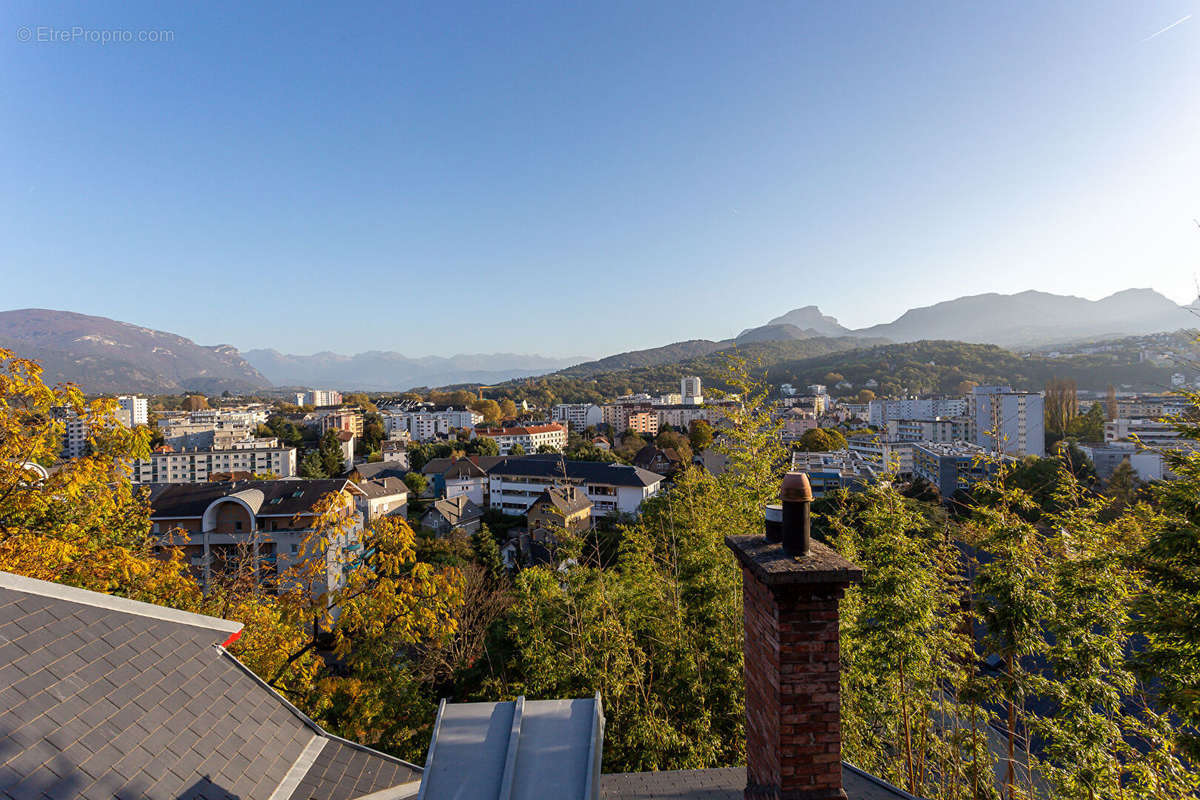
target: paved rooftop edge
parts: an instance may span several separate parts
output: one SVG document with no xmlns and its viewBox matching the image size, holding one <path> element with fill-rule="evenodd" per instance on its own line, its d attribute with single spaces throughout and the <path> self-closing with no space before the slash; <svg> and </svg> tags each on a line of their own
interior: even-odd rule
<svg viewBox="0 0 1200 800">
<path fill-rule="evenodd" d="M 742 565 L 753 572 L 760 580 L 769 585 L 822 584 L 848 584 L 861 581 L 863 574 L 861 568 L 846 560 L 831 548 L 815 540 L 812 541 L 809 555 L 802 558 L 794 558 L 786 554 L 781 544 L 767 542 L 764 536 L 758 535 L 725 536 L 725 543 L 731 549 Z"/>
</svg>

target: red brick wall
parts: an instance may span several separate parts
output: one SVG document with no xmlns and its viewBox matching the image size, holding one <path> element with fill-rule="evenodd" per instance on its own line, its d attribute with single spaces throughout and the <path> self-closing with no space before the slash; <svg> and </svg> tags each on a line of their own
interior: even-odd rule
<svg viewBox="0 0 1200 800">
<path fill-rule="evenodd" d="M 743 568 L 743 586 L 745 610 L 745 668 L 747 731 L 747 799 L 818 800 L 846 797 L 842 792 L 840 706 L 840 667 L 838 605 L 843 589 L 836 585 L 786 586 L 769 588 Z"/>
</svg>

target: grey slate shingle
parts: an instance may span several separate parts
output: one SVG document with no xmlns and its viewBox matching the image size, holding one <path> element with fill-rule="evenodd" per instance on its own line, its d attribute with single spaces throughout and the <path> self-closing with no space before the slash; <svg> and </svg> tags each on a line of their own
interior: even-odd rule
<svg viewBox="0 0 1200 800">
<path fill-rule="evenodd" d="M 315 764 L 306 779 L 306 795 L 298 791 L 292 797 L 317 800 L 339 800 L 419 779 L 419 770 L 391 757 L 328 736 L 250 674 L 238 661 L 217 646 L 230 635 L 230 623 L 0 574 L 0 784 L 2 800 L 97 798 L 196 798 L 200 800 L 268 800 L 314 736 L 326 738 L 330 758 L 345 751 L 345 765 L 335 778 Z"/>
</svg>

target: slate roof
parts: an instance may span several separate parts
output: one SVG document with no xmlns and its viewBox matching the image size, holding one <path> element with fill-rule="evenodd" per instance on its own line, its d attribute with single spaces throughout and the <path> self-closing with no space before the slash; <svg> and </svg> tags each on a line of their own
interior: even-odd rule
<svg viewBox="0 0 1200 800">
<path fill-rule="evenodd" d="M 483 512 L 481 508 L 472 501 L 464 494 L 448 499 L 438 500 L 430 508 L 425 516 L 435 515 L 439 516 L 452 526 L 457 526 L 482 517 Z"/>
<path fill-rule="evenodd" d="M 444 478 L 448 480 L 454 479 L 477 478 L 481 478 L 486 476 L 485 470 L 468 459 L 464 458 L 455 462 L 444 471 Z"/>
<path fill-rule="evenodd" d="M 544 504 L 551 505 L 564 517 L 592 508 L 593 504 L 583 491 L 573 485 L 566 487 L 551 487 L 545 490 L 534 502 L 531 508 Z"/>
<path fill-rule="evenodd" d="M 358 464 L 353 467 L 352 472 L 356 472 L 362 480 L 368 480 L 384 478 L 393 478 L 402 479 L 410 470 L 401 466 L 399 462 L 391 461 L 382 461 Z"/>
<path fill-rule="evenodd" d="M 638 467 L 597 462 L 565 460 L 560 456 L 546 454 L 519 458 L 507 458 L 488 470 L 489 475 L 501 475 L 549 478 L 567 478 L 591 483 L 635 487 L 651 486 L 663 480 L 663 476 Z"/>
<path fill-rule="evenodd" d="M 381 479 L 361 480 L 355 484 L 367 498 L 377 498 L 409 493 L 406 484 L 400 479 L 393 477 L 386 477 Z"/>
<path fill-rule="evenodd" d="M 7 800 L 85 800 L 114 797 L 213 800 L 339 800 L 419 780 L 418 767 L 327 735 L 219 646 L 242 628 L 240 624 L 0 572 L 0 798 Z M 353 794 L 345 794 L 353 770 Z M 340 755 L 346 747 L 354 751 L 348 759 Z"/>
<path fill-rule="evenodd" d="M 745 767 L 613 774 L 602 775 L 600 800 L 742 800 L 746 784 Z M 849 800 L 916 800 L 913 796 L 848 764 L 843 763 L 843 787 Z"/>
<path fill-rule="evenodd" d="M 211 503 L 220 498 L 236 495 L 247 501 L 256 513 L 291 516 L 310 511 L 320 498 L 331 492 L 342 490 L 348 486 L 349 480 L 339 478 L 315 480 L 285 479 L 181 484 L 150 484 L 151 519 L 200 518 Z"/>
</svg>

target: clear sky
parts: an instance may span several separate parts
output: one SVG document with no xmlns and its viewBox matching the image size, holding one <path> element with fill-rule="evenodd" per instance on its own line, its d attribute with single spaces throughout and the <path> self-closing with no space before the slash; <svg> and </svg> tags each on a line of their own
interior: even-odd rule
<svg viewBox="0 0 1200 800">
<path fill-rule="evenodd" d="M 199 341 L 298 352 L 392 349 L 411 355 L 498 351 L 598 355 L 690 338 L 726 337 L 800 305 L 816 304 L 852 328 L 892 320 L 907 308 L 972 293 L 1037 289 L 1097 298 L 1124 288 L 1149 286 L 1186 303 L 1200 263 L 1200 57 L 1200 0 L 1093 2 L 595 2 L 582 11 L 572 3 L 347 3 L 149 2 L 7 2 L 0 9 L 0 308 L 49 307 L 102 315 L 175 332 Z M 113 31 L 130 31 L 131 42 L 88 41 Z M 170 42 L 138 42 L 143 33 L 171 32 Z"/>
</svg>

